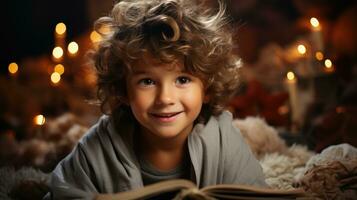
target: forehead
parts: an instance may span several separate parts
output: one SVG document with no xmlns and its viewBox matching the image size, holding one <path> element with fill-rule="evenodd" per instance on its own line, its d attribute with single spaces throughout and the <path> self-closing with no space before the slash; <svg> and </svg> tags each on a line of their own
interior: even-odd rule
<svg viewBox="0 0 357 200">
<path fill-rule="evenodd" d="M 133 73 L 144 71 L 156 70 L 161 71 L 159 70 L 179 71 L 185 71 L 185 68 L 182 59 L 175 59 L 171 62 L 164 62 L 156 58 L 149 54 L 143 54 L 143 56 L 138 60 L 134 62 L 133 61 L 132 68 Z"/>
</svg>

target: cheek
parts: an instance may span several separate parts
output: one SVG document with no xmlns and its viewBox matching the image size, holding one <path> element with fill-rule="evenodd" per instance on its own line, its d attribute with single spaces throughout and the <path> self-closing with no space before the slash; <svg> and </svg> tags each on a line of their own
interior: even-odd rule
<svg viewBox="0 0 357 200">
<path fill-rule="evenodd" d="M 201 107 L 203 103 L 204 97 L 204 93 L 202 89 L 200 88 L 195 88 L 189 92 L 185 93 L 185 100 L 184 100 L 186 105 L 192 109 L 197 109 L 201 108 Z"/>
<path fill-rule="evenodd" d="M 133 92 L 128 92 L 130 93 L 129 98 L 129 103 L 131 108 L 133 112 L 139 112 L 144 110 L 147 109 L 148 105 L 150 100 L 147 95 L 144 94 L 139 92 L 131 91 Z"/>
</svg>

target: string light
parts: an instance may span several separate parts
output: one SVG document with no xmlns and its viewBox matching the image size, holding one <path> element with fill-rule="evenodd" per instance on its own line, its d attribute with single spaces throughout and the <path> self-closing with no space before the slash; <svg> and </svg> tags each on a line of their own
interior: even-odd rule
<svg viewBox="0 0 357 200">
<path fill-rule="evenodd" d="M 301 45 L 298 45 L 297 49 L 300 54 L 302 55 L 306 53 L 306 47 L 304 45 L 300 44 Z"/>
<path fill-rule="evenodd" d="M 53 57 L 57 59 L 61 58 L 63 55 L 63 49 L 60 47 L 55 47 L 52 52 Z"/>
<path fill-rule="evenodd" d="M 290 81 L 295 79 L 295 74 L 293 72 L 289 71 L 287 74 L 287 79 L 290 80 Z"/>
<path fill-rule="evenodd" d="M 73 41 L 71 42 L 70 42 L 67 48 L 69 53 L 72 54 L 76 54 L 78 51 L 79 47 L 77 43 Z"/>
<path fill-rule="evenodd" d="M 17 73 L 18 69 L 18 67 L 17 63 L 13 62 L 9 64 L 8 69 L 9 73 L 13 74 Z"/>
<path fill-rule="evenodd" d="M 51 79 L 52 83 L 56 84 L 60 82 L 61 78 L 61 75 L 57 72 L 53 72 L 51 75 Z"/>
<path fill-rule="evenodd" d="M 55 32 L 59 35 L 63 35 L 66 31 L 66 25 L 62 22 L 61 22 L 57 24 L 55 30 Z"/>
<path fill-rule="evenodd" d="M 61 64 L 57 64 L 54 69 L 54 72 L 56 72 L 61 75 L 63 74 L 65 70 L 63 65 Z"/>
<path fill-rule="evenodd" d="M 323 60 L 324 56 L 322 52 L 319 51 L 315 53 L 315 58 L 320 61 Z"/>
<path fill-rule="evenodd" d="M 35 124 L 40 126 L 44 124 L 46 120 L 44 116 L 40 114 L 41 115 L 36 115 L 34 118 L 34 122 Z"/>
</svg>

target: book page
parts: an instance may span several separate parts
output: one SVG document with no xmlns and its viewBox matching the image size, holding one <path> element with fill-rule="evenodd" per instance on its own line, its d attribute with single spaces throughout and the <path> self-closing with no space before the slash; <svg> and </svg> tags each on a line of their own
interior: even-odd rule
<svg viewBox="0 0 357 200">
<path fill-rule="evenodd" d="M 118 193 L 114 194 L 101 194 L 97 196 L 96 200 L 130 200 L 147 198 L 152 197 L 157 195 L 174 191 L 179 191 L 183 189 L 196 188 L 196 185 L 192 182 L 188 180 L 181 179 L 178 179 L 174 180 L 170 180 L 157 183 L 146 186 L 142 188 L 137 189 L 125 192 Z"/>
<path fill-rule="evenodd" d="M 226 185 L 222 184 L 222 185 L 209 186 L 202 189 L 201 188 L 202 191 L 210 196 L 217 198 L 232 199 L 236 199 L 239 197 L 244 197 L 246 199 L 273 198 L 272 199 L 276 198 L 287 199 L 296 199 L 293 197 L 298 197 L 306 195 L 302 189 L 285 190 L 281 190 L 268 188 L 257 187 L 245 185 Z"/>
</svg>

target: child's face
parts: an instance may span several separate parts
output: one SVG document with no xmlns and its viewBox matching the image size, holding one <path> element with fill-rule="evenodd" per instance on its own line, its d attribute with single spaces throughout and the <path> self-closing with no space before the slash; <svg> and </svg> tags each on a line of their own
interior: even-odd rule
<svg viewBox="0 0 357 200">
<path fill-rule="evenodd" d="M 129 104 L 135 117 L 141 125 L 144 134 L 149 134 L 150 137 L 157 137 L 163 139 L 173 138 L 177 136 L 184 136 L 190 133 L 192 129 L 194 120 L 198 117 L 203 103 L 204 95 L 204 87 L 202 82 L 199 78 L 184 72 L 184 67 L 182 62 L 177 62 L 168 64 L 164 63 L 160 63 L 150 57 L 146 57 L 143 61 L 137 62 L 133 70 L 133 73 L 128 76 L 127 81 L 127 87 Z"/>
</svg>

